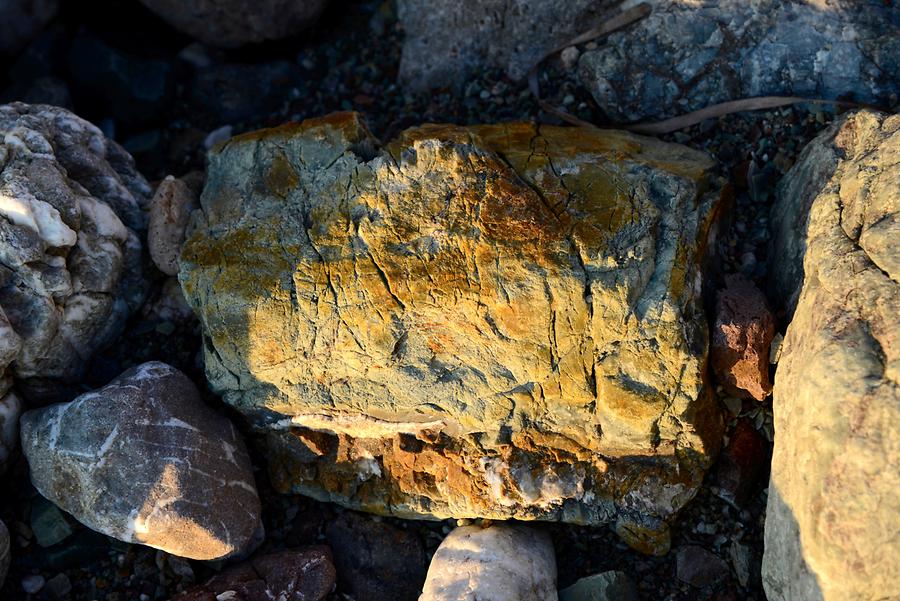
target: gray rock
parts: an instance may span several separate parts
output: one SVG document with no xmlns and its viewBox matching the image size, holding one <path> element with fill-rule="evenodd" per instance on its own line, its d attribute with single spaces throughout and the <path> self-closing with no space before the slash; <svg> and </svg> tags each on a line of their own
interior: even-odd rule
<svg viewBox="0 0 900 601">
<path fill-rule="evenodd" d="M 676 553 L 676 577 L 683 582 L 699 588 L 714 585 L 725 579 L 729 574 L 728 564 L 722 559 L 702 547 L 694 545 L 688 545 L 679 547 Z"/>
<path fill-rule="evenodd" d="M 556 580 L 557 573 L 554 549 L 548 534 L 531 526 L 496 524 L 486 528 L 479 526 L 464 526 L 451 531 L 438 548 L 431 562 L 420 601 L 553 601 L 557 601 Z"/>
<path fill-rule="evenodd" d="M 3 391 L 2 383 L 0 383 L 0 474 L 4 473 L 9 466 L 12 455 L 18 446 L 19 439 L 18 424 L 23 408 L 23 403 L 13 390 Z"/>
<path fill-rule="evenodd" d="M 8 570 L 10 562 L 10 551 L 11 547 L 10 534 L 4 522 L 0 520 L 0 587 L 3 586 Z"/>
<path fill-rule="evenodd" d="M 30 517 L 30 526 L 37 542 L 42 547 L 49 547 L 61 542 L 69 537 L 74 532 L 62 512 L 55 504 L 39 496 L 32 505 Z"/>
<path fill-rule="evenodd" d="M 578 73 L 602 109 L 614 120 L 625 121 L 670 117 L 719 102 L 752 96 L 783 95 L 833 99 L 847 95 L 862 103 L 886 103 L 892 94 L 900 93 L 900 12 L 891 3 L 850 0 L 773 0 L 688 3 L 678 0 L 654 0 L 652 15 L 609 37 L 598 49 L 582 54 Z"/>
<path fill-rule="evenodd" d="M 327 4 L 327 0 L 292 0 L 288 2 L 281 0 L 194 0 L 188 4 L 181 0 L 140 0 L 144 4 L 174 27 L 212 46 L 235 47 L 250 43 L 281 39 L 298 33 L 313 23 Z"/>
<path fill-rule="evenodd" d="M 177 555 L 195 559 L 219 559 L 239 553 L 249 544 L 260 522 L 260 507 L 248 456 L 241 438 L 230 422 L 203 404 L 193 383 L 178 370 L 156 361 L 128 370 L 106 387 L 79 397 L 71 402 L 26 412 L 21 421 L 23 449 L 31 470 L 31 478 L 38 491 L 88 527 L 126 542 L 141 543 Z"/>
<path fill-rule="evenodd" d="M 55 15 L 59 7 L 59 0 L 0 0 L 0 55 L 16 53 L 26 45 Z"/>
<path fill-rule="evenodd" d="M 766 519 L 763 582 L 769 601 L 890 599 L 900 597 L 900 496 L 900 445 L 900 264 L 900 116 L 863 111 L 845 116 L 808 145 L 780 185 L 772 215 L 772 252 L 776 295 L 792 318 L 784 340 L 773 395 L 776 433 Z"/>
<path fill-rule="evenodd" d="M 178 271 L 178 258 L 185 235 L 191 212 L 197 207 L 197 192 L 185 181 L 168 176 L 159 185 L 150 204 L 148 233 L 147 234 L 149 252 L 156 266 L 166 275 L 176 275 Z"/>
<path fill-rule="evenodd" d="M 599 23 L 605 12 L 614 2 L 607 0 L 570 0 L 566 2 L 549 2 L 545 0 L 460 0 L 449 2 L 442 0 L 398 0 L 397 12 L 406 36 L 401 56 L 400 77 L 414 89 L 422 90 L 462 83 L 467 77 L 487 67 L 500 68 L 515 80 L 524 77 L 532 66 L 548 52 L 594 25 Z"/>
<path fill-rule="evenodd" d="M 559 601 L 638 601 L 638 594 L 636 586 L 625 573 L 618 571 L 608 571 L 580 579 L 574 584 L 560 591 L 559 596 Z"/>
<path fill-rule="evenodd" d="M 131 157 L 92 125 L 66 110 L 48 106 L 16 103 L 0 106 L 0 335 L 0 371 L 8 368 L 20 385 L 16 389 L 27 397 L 52 397 L 59 385 L 78 380 L 92 354 L 119 334 L 127 317 L 141 304 L 146 286 L 141 273 L 141 247 L 137 233 L 146 227 L 145 206 L 151 188 L 134 167 Z"/>
</svg>

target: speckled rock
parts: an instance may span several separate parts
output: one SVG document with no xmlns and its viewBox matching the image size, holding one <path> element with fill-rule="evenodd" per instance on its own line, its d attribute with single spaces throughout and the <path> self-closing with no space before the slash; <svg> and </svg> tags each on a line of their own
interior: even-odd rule
<svg viewBox="0 0 900 601">
<path fill-rule="evenodd" d="M 203 404 L 193 383 L 178 370 L 156 361 L 128 370 L 104 388 L 82 395 L 71 402 L 26 412 L 21 419 L 22 446 L 31 471 L 31 479 L 38 491 L 88 527 L 126 542 L 140 543 L 183 557 L 208 560 L 232 556 L 247 547 L 260 524 L 260 506 L 248 456 L 240 436 L 230 422 Z"/>
<path fill-rule="evenodd" d="M 159 184 L 150 204 L 148 234 L 147 232 L 148 249 L 154 263 L 160 271 L 168 275 L 176 275 L 178 270 L 178 259 L 191 213 L 197 206 L 197 195 L 199 190 L 195 191 L 189 182 L 169 176 Z"/>
<path fill-rule="evenodd" d="M 751 398 L 762 401 L 771 393 L 772 386 L 769 374 L 769 350 L 776 331 L 775 317 L 769 309 L 765 296 L 753 283 L 738 275 L 727 275 L 725 279 L 725 287 L 717 292 L 716 311 L 712 334 L 710 358 L 717 380 L 728 394 L 740 398 Z"/>
<path fill-rule="evenodd" d="M 784 340 L 774 388 L 775 443 L 766 520 L 763 583 L 770 601 L 900 599 L 900 470 L 900 266 L 900 116 L 864 111 L 846 116 L 810 143 L 781 183 L 772 215 L 775 287 L 792 318 Z"/>
<path fill-rule="evenodd" d="M 536 62 L 554 48 L 581 33 L 594 24 L 599 24 L 606 10 L 614 3 L 608 0 L 570 0 L 566 2 L 548 2 L 544 0 L 459 0 L 452 2 L 437 0 L 399 0 L 397 5 L 398 17 L 405 34 L 400 66 L 400 78 L 414 89 L 424 90 L 462 83 L 467 77 L 487 67 L 499 68 L 515 79 L 521 79 Z"/>
<path fill-rule="evenodd" d="M 900 89 L 900 13 L 892 2 L 845 0 L 759 0 L 752 2 L 707 2 L 676 0 L 652 0 L 653 14 L 606 39 L 598 49 L 582 53 L 579 65 L 579 75 L 602 109 L 614 120 L 625 121 L 670 117 L 719 102 L 753 96 L 784 95 L 832 99 L 847 96 L 864 103 L 887 103 Z"/>
<path fill-rule="evenodd" d="M 618 132 L 514 124 L 467 127 L 424 126 L 406 131 L 380 150 L 354 114 L 341 114 L 236 137 L 211 155 L 209 178 L 181 257 L 180 281 L 204 328 L 206 372 L 212 387 L 268 434 L 270 470 L 275 487 L 374 512 L 401 516 L 522 518 L 598 523 L 620 520 L 658 528 L 692 497 L 721 438 L 720 418 L 705 381 L 707 332 L 700 299 L 701 263 L 720 193 L 705 155 L 680 146 Z"/>
<path fill-rule="evenodd" d="M 292 0 L 288 2 L 281 0 L 194 0 L 188 4 L 180 0 L 141 0 L 142 3 L 174 27 L 211 46 L 232 47 L 284 38 L 297 34 L 313 23 L 327 4 L 327 0 Z"/>
<path fill-rule="evenodd" d="M 0 0 L 0 55 L 7 55 L 14 54 L 20 50 L 55 16 L 60 4 L 59 0 Z"/>
<path fill-rule="evenodd" d="M 66 110 L 48 106 L 17 103 L 0 106 L 0 326 L 0 371 L 7 369 L 18 382 L 17 389 L 27 397 L 53 398 L 59 386 L 78 380 L 92 354 L 119 334 L 127 317 L 141 304 L 146 285 L 141 273 L 141 247 L 137 233 L 146 227 L 145 206 L 151 188 L 134 167 L 131 157 L 94 127 Z"/>
<path fill-rule="evenodd" d="M 487 528 L 479 526 L 464 526 L 451 531 L 438 548 L 431 562 L 420 601 L 557 601 L 556 581 L 557 571 L 553 546 L 549 536 L 544 532 L 529 526 L 497 524 Z"/>
</svg>

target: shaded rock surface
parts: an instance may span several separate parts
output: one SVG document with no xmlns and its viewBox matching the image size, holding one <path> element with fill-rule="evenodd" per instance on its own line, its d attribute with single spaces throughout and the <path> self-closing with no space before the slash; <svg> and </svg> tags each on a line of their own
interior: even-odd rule
<svg viewBox="0 0 900 601">
<path fill-rule="evenodd" d="M 900 596 L 900 500 L 895 492 L 900 488 L 900 389 L 900 212 L 900 117 L 864 111 L 846 116 L 813 141 L 783 180 L 772 216 L 776 285 L 792 318 L 784 341 L 774 389 L 775 444 L 766 520 L 763 581 L 769 600 L 889 599 Z"/>
<path fill-rule="evenodd" d="M 900 91 L 900 13 L 892 3 L 849 0 L 779 0 L 703 2 L 676 0 L 653 0 L 653 14 L 631 26 L 608 37 L 598 49 L 581 54 L 579 69 L 581 78 L 603 110 L 614 120 L 627 121 L 669 117 L 720 102 L 753 96 L 780 95 L 833 99 L 847 96 L 861 103 L 885 104 Z"/>
<path fill-rule="evenodd" d="M 679 580 L 699 588 L 714 585 L 724 579 L 728 574 L 729 568 L 726 562 L 711 552 L 697 545 L 686 545 L 676 550 L 676 575 Z"/>
<path fill-rule="evenodd" d="M 716 477 L 719 496 L 733 505 L 744 506 L 753 494 L 757 493 L 762 489 L 769 464 L 771 459 L 766 442 L 751 420 L 740 417 L 720 457 L 716 467 Z"/>
<path fill-rule="evenodd" d="M 142 3 L 176 28 L 212 46 L 231 47 L 284 38 L 298 33 L 313 23 L 326 5 L 328 0 L 293 0 L 286 2 L 282 0 L 195 0 L 187 4 L 179 0 L 141 0 Z"/>
<path fill-rule="evenodd" d="M 492 126 L 424 126 L 406 131 L 380 151 L 356 115 L 340 114 L 236 137 L 214 152 L 197 219 L 182 251 L 180 277 L 186 297 L 204 324 L 206 373 L 214 389 L 268 433 L 270 469 L 275 486 L 365 510 L 402 516 L 536 518 L 591 523 L 651 520 L 656 528 L 692 497 L 721 438 L 721 420 L 704 381 L 707 332 L 699 296 L 700 266 L 720 193 L 705 155 L 679 146 L 617 132 L 513 124 Z"/>
<path fill-rule="evenodd" d="M 574 584 L 560 591 L 559 596 L 559 601 L 638 601 L 638 593 L 634 584 L 625 573 L 618 571 L 609 571 L 580 579 Z"/>
<path fill-rule="evenodd" d="M 555 557 L 552 542 L 546 533 L 531 526 L 498 524 L 485 528 L 478 526 L 464 526 L 451 531 L 438 548 L 431 562 L 420 601 L 553 601 L 557 601 Z"/>
<path fill-rule="evenodd" d="M 321 601 L 332 591 L 335 583 L 335 570 L 330 549 L 326 546 L 313 546 L 275 552 L 257 557 L 225 570 L 202 585 L 175 596 L 169 601 Z"/>
<path fill-rule="evenodd" d="M 78 381 L 90 356 L 120 333 L 126 318 L 141 304 L 146 286 L 141 274 L 141 246 L 136 232 L 146 229 L 145 205 L 151 188 L 134 167 L 131 157 L 96 127 L 65 110 L 49 106 L 14 103 L 0 107 L 0 265 L 0 370 L 5 369 L 19 382 L 18 391 L 28 397 L 51 398 L 60 384 Z"/>
<path fill-rule="evenodd" d="M 715 321 L 712 334 L 710 358 L 719 383 L 723 385 L 727 393 L 742 398 L 753 398 L 760 401 L 765 399 L 771 391 L 772 386 L 769 375 L 769 350 L 776 330 L 775 317 L 768 308 L 765 295 L 751 282 L 739 276 L 729 274 L 725 279 L 725 287 L 717 293 Z"/>
<path fill-rule="evenodd" d="M 6 577 L 10 562 L 10 534 L 4 522 L 0 521 L 0 587 L 2 587 Z"/>
<path fill-rule="evenodd" d="M 343 590 L 355 598 L 373 601 L 417 601 L 428 567 L 424 546 L 416 533 L 403 530 L 389 524 L 376 522 L 346 511 L 327 525 L 325 533 L 327 541 L 334 553 L 339 582 Z"/>
<path fill-rule="evenodd" d="M 0 389 L 0 474 L 4 473 L 10 464 L 11 458 L 18 446 L 19 438 L 18 422 L 22 412 L 24 404 L 16 393 L 11 390 L 5 393 Z"/>
<path fill-rule="evenodd" d="M 27 44 L 55 15 L 59 7 L 59 0 L 3 0 L 0 4 L 0 55 L 7 54 L 14 54 Z"/>
<path fill-rule="evenodd" d="M 399 0 L 397 10 L 405 35 L 400 67 L 400 78 L 416 89 L 438 88 L 461 83 L 469 76 L 487 67 L 499 68 L 515 79 L 522 79 L 531 67 L 548 52 L 598 23 L 613 1 L 573 0 L 555 3 L 542 0 L 460 0 L 452 3 L 439 0 Z"/>
<path fill-rule="evenodd" d="M 176 275 L 178 270 L 177 262 L 191 213 L 197 206 L 197 198 L 200 186 L 199 182 L 192 186 L 192 181 L 167 176 L 158 186 L 150 204 L 148 230 L 147 235 L 149 252 L 154 263 L 160 271 L 168 275 Z"/>
<path fill-rule="evenodd" d="M 196 559 L 218 559 L 244 551 L 260 524 L 260 507 L 249 459 L 243 443 L 232 423 L 203 404 L 193 383 L 184 374 L 160 362 L 150 362 L 128 370 L 104 388 L 80 396 L 71 402 L 25 412 L 21 421 L 23 451 L 28 461 L 33 482 L 38 491 L 88 527 L 124 541 L 144 544 L 181 556 Z"/>
</svg>

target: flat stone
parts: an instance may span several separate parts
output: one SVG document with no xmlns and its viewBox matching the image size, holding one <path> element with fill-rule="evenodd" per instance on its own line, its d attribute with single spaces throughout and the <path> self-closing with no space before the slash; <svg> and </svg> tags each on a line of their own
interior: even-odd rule
<svg viewBox="0 0 900 601">
<path fill-rule="evenodd" d="M 676 575 L 679 580 L 698 588 L 715 585 L 725 579 L 730 573 L 728 565 L 725 561 L 704 548 L 694 545 L 686 545 L 677 549 L 676 556 Z"/>
<path fill-rule="evenodd" d="M 204 405 L 194 384 L 178 370 L 156 361 L 127 370 L 107 386 L 66 403 L 25 412 L 20 423 L 23 449 L 31 470 L 31 480 L 40 493 L 90 528 L 126 542 L 140 543 L 191 559 L 218 559 L 234 555 L 247 548 L 260 524 L 260 507 L 248 455 L 239 434 L 229 420 Z"/>
<path fill-rule="evenodd" d="M 770 95 L 828 99 L 852 97 L 856 102 L 887 105 L 892 95 L 900 94 L 900 41 L 897 8 L 890 4 L 852 0 L 785 2 L 778 0 L 759 0 L 752 2 L 685 2 L 681 0 L 651 0 L 652 13 L 646 18 L 605 38 L 597 49 L 582 53 L 579 63 L 579 76 L 602 110 L 615 121 L 623 122 L 666 118 L 724 101 Z"/>
<path fill-rule="evenodd" d="M 470 601 L 476 599 L 480 601 L 557 601 L 556 580 L 557 572 L 553 546 L 548 534 L 531 526 L 498 524 L 485 528 L 478 526 L 464 526 L 451 531 L 438 548 L 431 562 L 420 601 Z"/>
<path fill-rule="evenodd" d="M 636 586 L 624 572 L 616 571 L 609 571 L 579 579 L 576 583 L 560 591 L 559 596 L 559 601 L 638 601 L 638 594 Z"/>
<path fill-rule="evenodd" d="M 775 317 L 770 311 L 764 294 L 751 282 L 739 276 L 729 274 L 725 279 L 725 287 L 717 293 L 715 321 L 713 326 L 710 359 L 718 381 L 728 394 L 741 398 L 751 398 L 762 401 L 771 393 L 772 386 L 769 374 L 769 349 L 776 331 Z"/>
<path fill-rule="evenodd" d="M 145 207 L 151 188 L 134 167 L 131 157 L 97 128 L 66 110 L 48 106 L 17 103 L 0 106 L 0 329 L 0 372 L 6 369 L 15 380 L 18 394 L 43 403 L 66 395 L 65 386 L 79 381 L 92 354 L 119 335 L 128 316 L 140 306 L 147 286 L 141 271 L 141 246 L 137 233 L 146 229 Z"/>
<path fill-rule="evenodd" d="M 517 124 L 462 127 L 428 125 L 406 131 L 381 150 L 354 114 L 336 115 L 239 136 L 213 152 L 200 210 L 182 252 L 179 279 L 204 328 L 206 373 L 212 388 L 268 435 L 270 474 L 277 489 L 305 494 L 371 512 L 409 517 L 511 517 L 593 523 L 650 518 L 659 527 L 693 496 L 721 441 L 721 419 L 705 378 L 707 328 L 700 298 L 701 267 L 720 193 L 707 156 L 684 147 L 619 132 Z"/>
<path fill-rule="evenodd" d="M 900 496 L 900 444 L 900 247 L 900 117 L 863 110 L 843 117 L 812 141 L 780 183 L 770 222 L 773 229 L 771 255 L 780 258 L 773 265 L 774 293 L 791 319 L 784 341 L 772 396 L 776 433 L 766 519 L 763 582 L 769 601 L 900 598 Z"/>
</svg>

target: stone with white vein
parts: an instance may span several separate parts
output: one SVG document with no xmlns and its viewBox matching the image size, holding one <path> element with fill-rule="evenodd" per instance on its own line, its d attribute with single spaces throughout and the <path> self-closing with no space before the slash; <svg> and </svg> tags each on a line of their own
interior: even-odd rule
<svg viewBox="0 0 900 601">
<path fill-rule="evenodd" d="M 31 470 L 31 478 L 39 492 L 92 529 L 127 542 L 140 543 L 186 558 L 208 560 L 228 557 L 246 549 L 260 523 L 260 505 L 247 452 L 239 434 L 229 420 L 204 405 L 194 384 L 181 372 L 163 363 L 152 362 L 130 369 L 102 389 L 85 394 L 72 401 L 26 412 L 21 419 L 22 446 Z"/>
</svg>

